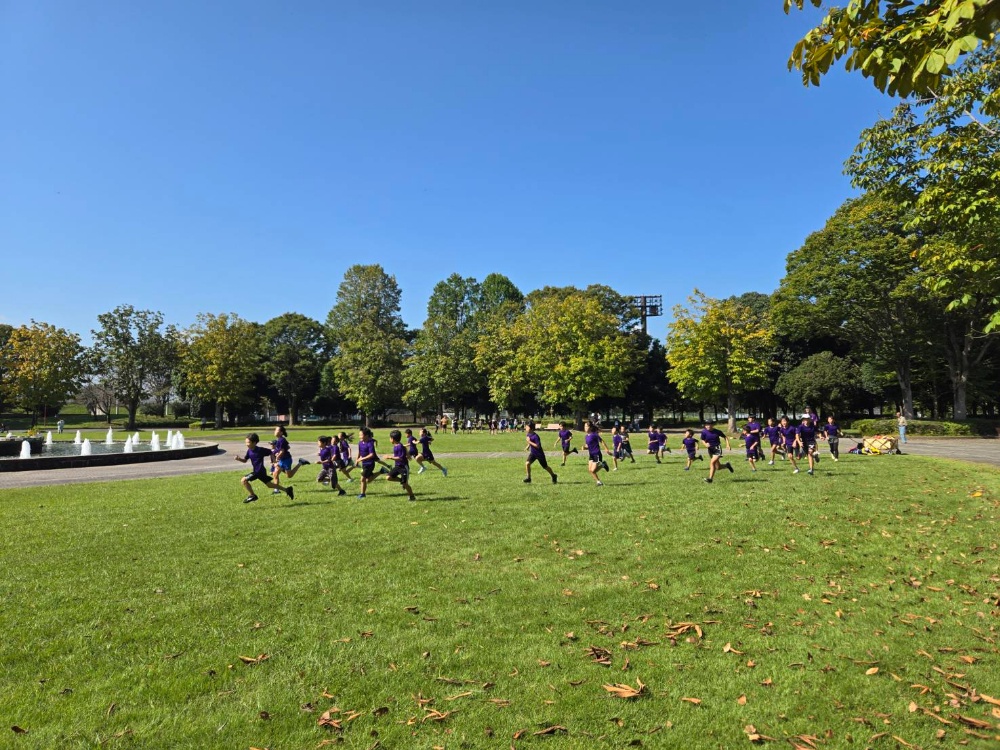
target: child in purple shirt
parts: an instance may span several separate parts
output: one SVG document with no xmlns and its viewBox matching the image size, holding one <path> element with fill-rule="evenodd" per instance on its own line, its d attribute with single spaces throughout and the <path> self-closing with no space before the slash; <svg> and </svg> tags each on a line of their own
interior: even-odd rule
<svg viewBox="0 0 1000 750">
<path fill-rule="evenodd" d="M 767 425 L 763 430 L 769 440 L 770 450 L 770 456 L 769 465 L 774 465 L 776 455 L 781 451 L 782 441 L 780 429 L 773 418 L 767 419 Z M 782 454 L 782 460 L 786 460 L 784 454 Z"/>
<path fill-rule="evenodd" d="M 567 457 L 571 454 L 578 454 L 578 449 L 571 447 L 571 440 L 574 434 L 569 429 L 568 423 L 561 423 L 561 428 L 558 433 L 555 445 L 561 448 L 563 456 L 561 465 L 565 467 Z"/>
<path fill-rule="evenodd" d="M 609 471 L 609 467 L 602 455 L 602 446 L 605 451 L 609 449 L 600 434 L 599 428 L 593 423 L 587 422 L 586 429 L 585 443 L 588 450 L 588 471 L 595 480 L 597 486 L 604 486 L 598 476 L 598 471 L 603 468 L 606 472 Z"/>
<path fill-rule="evenodd" d="M 426 469 L 425 462 L 439 469 L 446 478 L 448 475 L 447 469 L 437 462 L 430 447 L 430 443 L 433 442 L 433 438 L 425 427 L 420 430 L 420 436 L 418 440 L 421 450 L 421 454 L 415 457 L 419 467 L 417 474 L 422 474 Z"/>
<path fill-rule="evenodd" d="M 694 460 L 703 460 L 703 457 L 697 453 L 698 447 L 698 442 L 694 437 L 693 430 L 687 429 L 681 442 L 685 449 L 687 454 L 686 464 L 684 470 L 686 471 L 690 470 Z"/>
<path fill-rule="evenodd" d="M 308 465 L 309 461 L 300 458 L 298 462 L 293 466 L 292 456 L 287 438 L 287 429 L 282 425 L 278 425 L 274 431 L 275 438 L 272 451 L 272 477 L 275 488 L 272 494 L 279 494 L 280 477 L 281 473 L 285 473 L 288 479 L 292 479 L 301 466 Z"/>
<path fill-rule="evenodd" d="M 749 461 L 752 472 L 756 472 L 756 463 L 760 441 L 759 436 L 751 432 L 750 424 L 744 426 L 742 435 L 745 446 L 747 460 Z"/>
<path fill-rule="evenodd" d="M 714 421 L 707 420 L 703 429 L 700 437 L 706 448 L 710 458 L 709 476 L 704 481 L 707 483 L 712 483 L 715 473 L 721 466 L 721 457 L 722 453 L 721 444 L 721 440 L 725 438 L 727 450 L 731 450 L 731 445 L 727 435 L 714 427 Z M 724 465 L 731 473 L 735 471 L 730 461 Z"/>
<path fill-rule="evenodd" d="M 790 424 L 787 416 L 782 416 L 780 421 L 779 432 L 781 436 L 786 456 L 793 466 L 793 474 L 799 473 L 799 469 L 797 465 L 795 450 L 798 444 L 798 431 L 796 427 Z"/>
<path fill-rule="evenodd" d="M 329 483 L 331 489 L 337 490 L 339 495 L 342 496 L 347 493 L 338 485 L 337 477 L 336 452 L 332 444 L 334 439 L 329 436 L 320 436 L 317 441 L 319 446 L 318 457 L 321 468 L 316 481 L 322 484 Z"/>
<path fill-rule="evenodd" d="M 249 433 L 245 439 L 247 450 L 244 456 L 235 455 L 234 460 L 244 463 L 250 460 L 252 471 L 241 479 L 241 484 L 248 493 L 243 502 L 248 503 L 258 500 L 258 496 L 254 492 L 250 483 L 254 481 L 260 481 L 269 488 L 275 487 L 264 465 L 264 459 L 270 457 L 272 453 L 270 449 L 259 446 L 259 436 L 255 433 Z M 289 499 L 294 499 L 294 489 L 290 486 L 276 488 L 288 495 Z"/>
<path fill-rule="evenodd" d="M 553 484 L 557 483 L 557 476 L 552 469 L 548 465 L 541 444 L 539 436 L 535 431 L 535 423 L 530 421 L 525 424 L 526 444 L 525 449 L 528 453 L 528 457 L 525 464 L 526 476 L 523 483 L 531 483 L 531 464 L 537 461 L 541 467 L 549 473 Z"/>
<path fill-rule="evenodd" d="M 383 459 L 395 461 L 393 467 L 388 473 L 386 480 L 393 482 L 398 482 L 407 493 L 409 501 L 415 501 L 416 497 L 409 483 L 408 448 L 402 444 L 402 436 L 399 430 L 392 430 L 389 435 L 392 446 L 392 454 L 384 456 Z"/>
</svg>

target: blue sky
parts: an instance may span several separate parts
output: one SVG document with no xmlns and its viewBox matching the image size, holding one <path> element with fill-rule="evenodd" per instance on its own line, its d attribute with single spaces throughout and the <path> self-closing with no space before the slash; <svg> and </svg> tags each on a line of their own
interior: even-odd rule
<svg viewBox="0 0 1000 750">
<path fill-rule="evenodd" d="M 683 301 L 695 286 L 712 296 L 775 289 L 783 273 L 784 259 L 853 192 L 841 168 L 863 129 L 893 106 L 864 79 L 839 73 L 810 90 L 785 66 L 792 44 L 820 18 L 818 10 L 784 16 L 781 0 L 616 3 L 510 0 L 500 3 L 446 2 L 74 2 L 5 0 L 0 9 L 0 322 L 48 321 L 88 336 L 98 314 L 125 303 L 163 312 L 168 321 L 187 327 L 199 312 L 230 312 L 261 322 L 289 310 L 324 320 L 348 265 L 380 262 L 402 286 L 404 320 L 419 327 L 433 284 L 454 272 L 481 279 L 490 272 L 506 273 L 524 292 L 548 284 L 607 284 L 626 294 L 663 294 L 668 306 Z M 662 337 L 666 318 L 649 331 Z"/>
</svg>

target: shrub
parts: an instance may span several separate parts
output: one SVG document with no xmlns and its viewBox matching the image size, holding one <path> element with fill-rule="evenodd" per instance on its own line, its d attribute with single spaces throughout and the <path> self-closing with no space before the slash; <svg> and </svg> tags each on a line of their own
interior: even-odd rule
<svg viewBox="0 0 1000 750">
<path fill-rule="evenodd" d="M 201 430 L 203 423 L 199 420 L 188 423 L 188 428 L 191 430 Z M 210 420 L 204 423 L 204 429 L 209 430 L 215 429 L 215 422 Z"/>
<path fill-rule="evenodd" d="M 907 436 L 968 436 L 978 434 L 996 434 L 995 429 L 988 432 L 983 432 L 973 427 L 979 427 L 968 420 L 960 422 L 919 420 L 908 420 L 907 431 Z M 894 418 L 886 419 L 863 419 L 854 421 L 851 428 L 865 436 L 898 434 L 898 425 Z"/>
</svg>

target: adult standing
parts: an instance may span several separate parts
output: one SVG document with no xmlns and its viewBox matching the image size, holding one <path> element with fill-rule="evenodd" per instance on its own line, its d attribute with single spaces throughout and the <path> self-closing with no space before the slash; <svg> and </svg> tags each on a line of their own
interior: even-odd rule
<svg viewBox="0 0 1000 750">
<path fill-rule="evenodd" d="M 907 418 L 900 412 L 896 413 L 900 442 L 904 444 L 907 442 L 906 434 L 907 422 Z"/>
</svg>

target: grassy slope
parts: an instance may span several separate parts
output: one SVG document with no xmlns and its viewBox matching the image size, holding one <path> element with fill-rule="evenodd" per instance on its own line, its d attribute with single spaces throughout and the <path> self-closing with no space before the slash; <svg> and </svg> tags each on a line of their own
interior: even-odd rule
<svg viewBox="0 0 1000 750">
<path fill-rule="evenodd" d="M 996 529 L 1000 473 L 977 466 L 907 457 L 824 460 L 815 479 L 779 468 L 752 476 L 744 466 L 708 487 L 674 460 L 660 467 L 641 457 L 595 489 L 575 456 L 555 487 L 541 477 L 525 487 L 520 460 L 453 460 L 447 480 L 432 470 L 412 480 L 421 502 L 407 503 L 398 489 L 380 482 L 363 502 L 319 489 L 310 466 L 296 477 L 297 497 L 242 506 L 237 474 L 6 491 L 0 500 L 2 579 L 0 717 L 30 731 L 0 743 L 11 747 L 236 747 L 303 748 L 341 737 L 346 747 L 508 747 L 516 733 L 527 730 L 516 746 L 621 747 L 639 739 L 646 747 L 747 747 L 746 725 L 770 737 L 815 736 L 829 747 L 864 744 L 883 731 L 921 747 L 972 739 L 958 715 L 991 723 L 983 735 L 1000 735 L 990 703 L 970 701 L 967 687 L 998 698 Z M 316 726 L 320 713 L 332 707 L 361 713 L 339 732 Z M 647 695 L 632 702 L 614 698 L 603 683 L 647 684 Z M 591 645 L 611 650 L 612 667 L 594 664 L 584 650 Z M 704 637 L 691 630 L 670 637 L 677 622 L 698 623 Z M 551 725 L 564 726 L 568 734 L 533 736 Z M 428 709 L 456 712 L 441 721 L 426 718 Z M 238 658 L 262 654 L 270 658 L 252 667 Z"/>
</svg>

